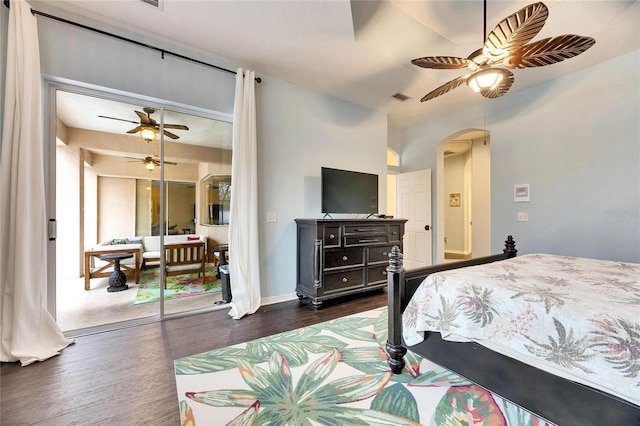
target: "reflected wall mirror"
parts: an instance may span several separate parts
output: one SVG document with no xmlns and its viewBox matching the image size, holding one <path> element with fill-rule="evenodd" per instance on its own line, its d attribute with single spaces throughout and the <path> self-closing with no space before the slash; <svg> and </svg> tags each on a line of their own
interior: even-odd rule
<svg viewBox="0 0 640 426">
<path fill-rule="evenodd" d="M 208 234 L 207 229 L 200 228 L 200 212 L 210 201 L 203 198 L 197 184 L 206 176 L 231 174 L 232 123 L 229 117 L 207 117 L 185 107 L 165 107 L 133 98 L 119 99 L 116 95 L 70 86 L 69 90 L 59 89 L 55 90 L 56 174 L 56 213 L 58 228 L 57 251 L 69 255 L 56 257 L 56 273 L 76 277 L 83 273 L 83 254 L 85 250 L 109 239 L 164 234 Z M 221 219 L 214 223 L 228 223 L 228 203 L 222 207 Z M 164 224 L 160 217 L 161 191 L 164 197 Z M 160 123 L 166 123 L 166 130 L 160 133 Z M 141 131 L 153 129 L 153 136 Z M 162 188 L 162 176 L 166 183 Z"/>
<path fill-rule="evenodd" d="M 101 268 L 99 256 L 88 255 L 96 246 L 111 245 L 116 241 L 134 244 L 147 238 L 159 242 L 154 236 L 162 235 L 173 240 L 180 240 L 194 234 L 220 244 L 227 243 L 227 226 L 208 227 L 200 224 L 200 212 L 205 202 L 199 184 L 206 176 L 231 174 L 232 146 L 232 115 L 142 97 L 57 82 L 47 82 L 45 91 L 46 105 L 51 106 L 45 125 L 48 134 L 47 155 L 52 161 L 48 192 L 50 207 L 57 222 L 57 239 L 50 243 L 48 304 L 62 331 L 106 326 L 113 323 L 122 324 L 129 320 L 184 312 L 213 306 L 210 295 L 200 295 L 189 298 L 178 298 L 165 305 L 158 286 L 160 303 L 141 309 L 137 290 L 121 292 L 122 299 L 91 299 L 94 295 L 102 293 L 108 285 L 108 277 L 90 275 Z M 128 277 L 130 285 L 153 282 L 159 271 L 151 267 L 134 266 L 135 275 Z M 222 197 L 221 220 L 228 223 L 228 205 Z M 113 307 L 117 303 L 118 311 L 115 315 L 104 316 L 104 310 Z M 97 302 L 78 305 L 77 300 Z M 140 292 L 142 300 L 147 295 L 155 292 Z"/>
<path fill-rule="evenodd" d="M 231 184 L 231 175 L 208 175 L 201 181 L 202 195 L 201 225 L 228 225 L 230 216 Z"/>
</svg>

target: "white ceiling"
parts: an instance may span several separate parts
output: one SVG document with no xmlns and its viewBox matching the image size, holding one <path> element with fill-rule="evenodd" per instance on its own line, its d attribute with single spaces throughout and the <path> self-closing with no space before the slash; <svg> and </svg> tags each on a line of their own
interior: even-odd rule
<svg viewBox="0 0 640 426">
<path fill-rule="evenodd" d="M 160 11 L 139 0 L 100 1 L 48 0 L 47 4 L 184 47 L 192 51 L 216 56 L 242 67 L 252 69 L 265 78 L 272 76 L 373 109 L 388 113 L 393 127 L 403 128 L 486 100 L 464 86 L 429 102 L 421 103 L 419 99 L 437 86 L 462 74 L 456 70 L 425 70 L 412 65 L 410 60 L 422 56 L 467 56 L 483 44 L 483 2 L 479 0 L 467 1 L 406 1 L 402 0 L 366 1 L 248 1 L 162 0 Z M 586 1 L 564 0 L 545 2 L 550 12 L 544 28 L 535 39 L 569 33 L 595 37 L 596 45 L 580 56 L 551 66 L 514 71 L 515 81 L 510 93 L 526 88 L 638 49 L 640 44 L 639 1 Z M 491 31 L 498 22 L 531 2 L 489 0 L 487 6 L 487 31 Z M 412 98 L 402 103 L 390 96 L 399 92 Z"/>
<path fill-rule="evenodd" d="M 57 117 L 68 127 L 86 129 L 96 131 L 126 135 L 128 130 L 134 129 L 138 125 L 123 120 L 139 123 L 140 119 L 134 111 L 144 112 L 144 106 L 130 104 L 89 96 L 62 91 L 58 91 L 56 97 L 56 109 Z M 186 125 L 190 130 L 166 129 L 180 138 L 175 140 L 167 138 L 168 141 L 225 149 L 232 149 L 232 123 L 178 112 L 166 109 L 164 116 L 165 124 L 175 124 Z M 160 124 L 160 112 L 156 111 L 149 116 Z M 100 116 L 114 117 L 118 120 L 108 119 Z M 139 133 L 130 136 L 140 138 Z"/>
</svg>

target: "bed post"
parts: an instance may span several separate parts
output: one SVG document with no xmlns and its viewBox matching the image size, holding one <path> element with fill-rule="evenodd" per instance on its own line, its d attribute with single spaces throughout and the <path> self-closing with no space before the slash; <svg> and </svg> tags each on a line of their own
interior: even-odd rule
<svg viewBox="0 0 640 426">
<path fill-rule="evenodd" d="M 505 249 L 503 249 L 503 252 L 508 255 L 506 256 L 509 258 L 515 257 L 517 254 L 517 250 L 515 247 L 515 242 L 512 236 L 508 234 L 507 240 L 505 240 Z"/>
<path fill-rule="evenodd" d="M 387 269 L 388 291 L 388 339 L 386 345 L 386 349 L 388 356 L 387 362 L 393 373 L 397 374 L 401 373 L 405 366 L 404 355 L 408 352 L 406 348 L 402 346 L 402 304 L 404 297 L 404 269 L 402 265 L 402 255 L 398 246 L 394 246 L 389 255 L 390 260 Z"/>
</svg>

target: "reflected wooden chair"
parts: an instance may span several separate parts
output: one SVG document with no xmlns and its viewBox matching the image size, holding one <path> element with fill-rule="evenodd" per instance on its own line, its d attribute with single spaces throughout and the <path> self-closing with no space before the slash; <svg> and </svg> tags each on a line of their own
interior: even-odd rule
<svg viewBox="0 0 640 426">
<path fill-rule="evenodd" d="M 205 278 L 205 266 L 206 260 L 205 243 L 201 241 L 170 244 L 165 244 L 165 263 L 164 286 L 166 290 L 166 278 L 169 276 L 181 275 L 185 274 L 198 273 L 198 277 Z"/>
</svg>

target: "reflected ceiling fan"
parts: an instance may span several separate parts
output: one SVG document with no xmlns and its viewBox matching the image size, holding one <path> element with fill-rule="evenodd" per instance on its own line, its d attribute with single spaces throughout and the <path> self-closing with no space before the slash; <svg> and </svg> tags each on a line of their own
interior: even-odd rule
<svg viewBox="0 0 640 426">
<path fill-rule="evenodd" d="M 143 159 L 131 157 L 124 157 L 132 161 L 128 162 L 133 162 L 135 161 L 142 162 L 147 170 L 152 171 L 154 170 L 156 166 L 160 166 L 161 163 L 159 158 L 155 157 L 148 156 Z M 164 165 L 178 165 L 174 162 L 164 161 Z"/>
<path fill-rule="evenodd" d="M 124 119 L 100 115 L 99 117 L 104 118 L 132 123 L 137 125 L 136 127 L 127 131 L 127 133 L 134 134 L 140 132 L 140 134 L 147 142 L 151 142 L 159 131 L 160 126 L 150 115 L 156 111 L 155 108 L 145 107 L 143 112 L 135 110 L 134 111 L 140 119 L 140 122 Z M 179 139 L 179 136 L 166 130 L 167 129 L 190 130 L 186 125 L 176 124 L 164 124 L 164 135 L 172 139 Z"/>
<path fill-rule="evenodd" d="M 595 44 L 595 40 L 590 37 L 568 34 L 548 38 L 528 44 L 539 32 L 544 25 L 549 13 L 548 8 L 541 2 L 530 4 L 502 20 L 487 37 L 486 33 L 486 0 L 484 0 L 484 46 L 465 58 L 446 56 L 429 56 L 411 60 L 412 64 L 425 68 L 436 69 L 459 69 L 466 68 L 471 72 L 443 84 L 420 99 L 423 103 L 446 93 L 465 83 L 475 91 L 487 98 L 496 98 L 506 94 L 514 82 L 514 74 L 507 69 L 538 67 L 554 64 L 581 54 Z"/>
</svg>

